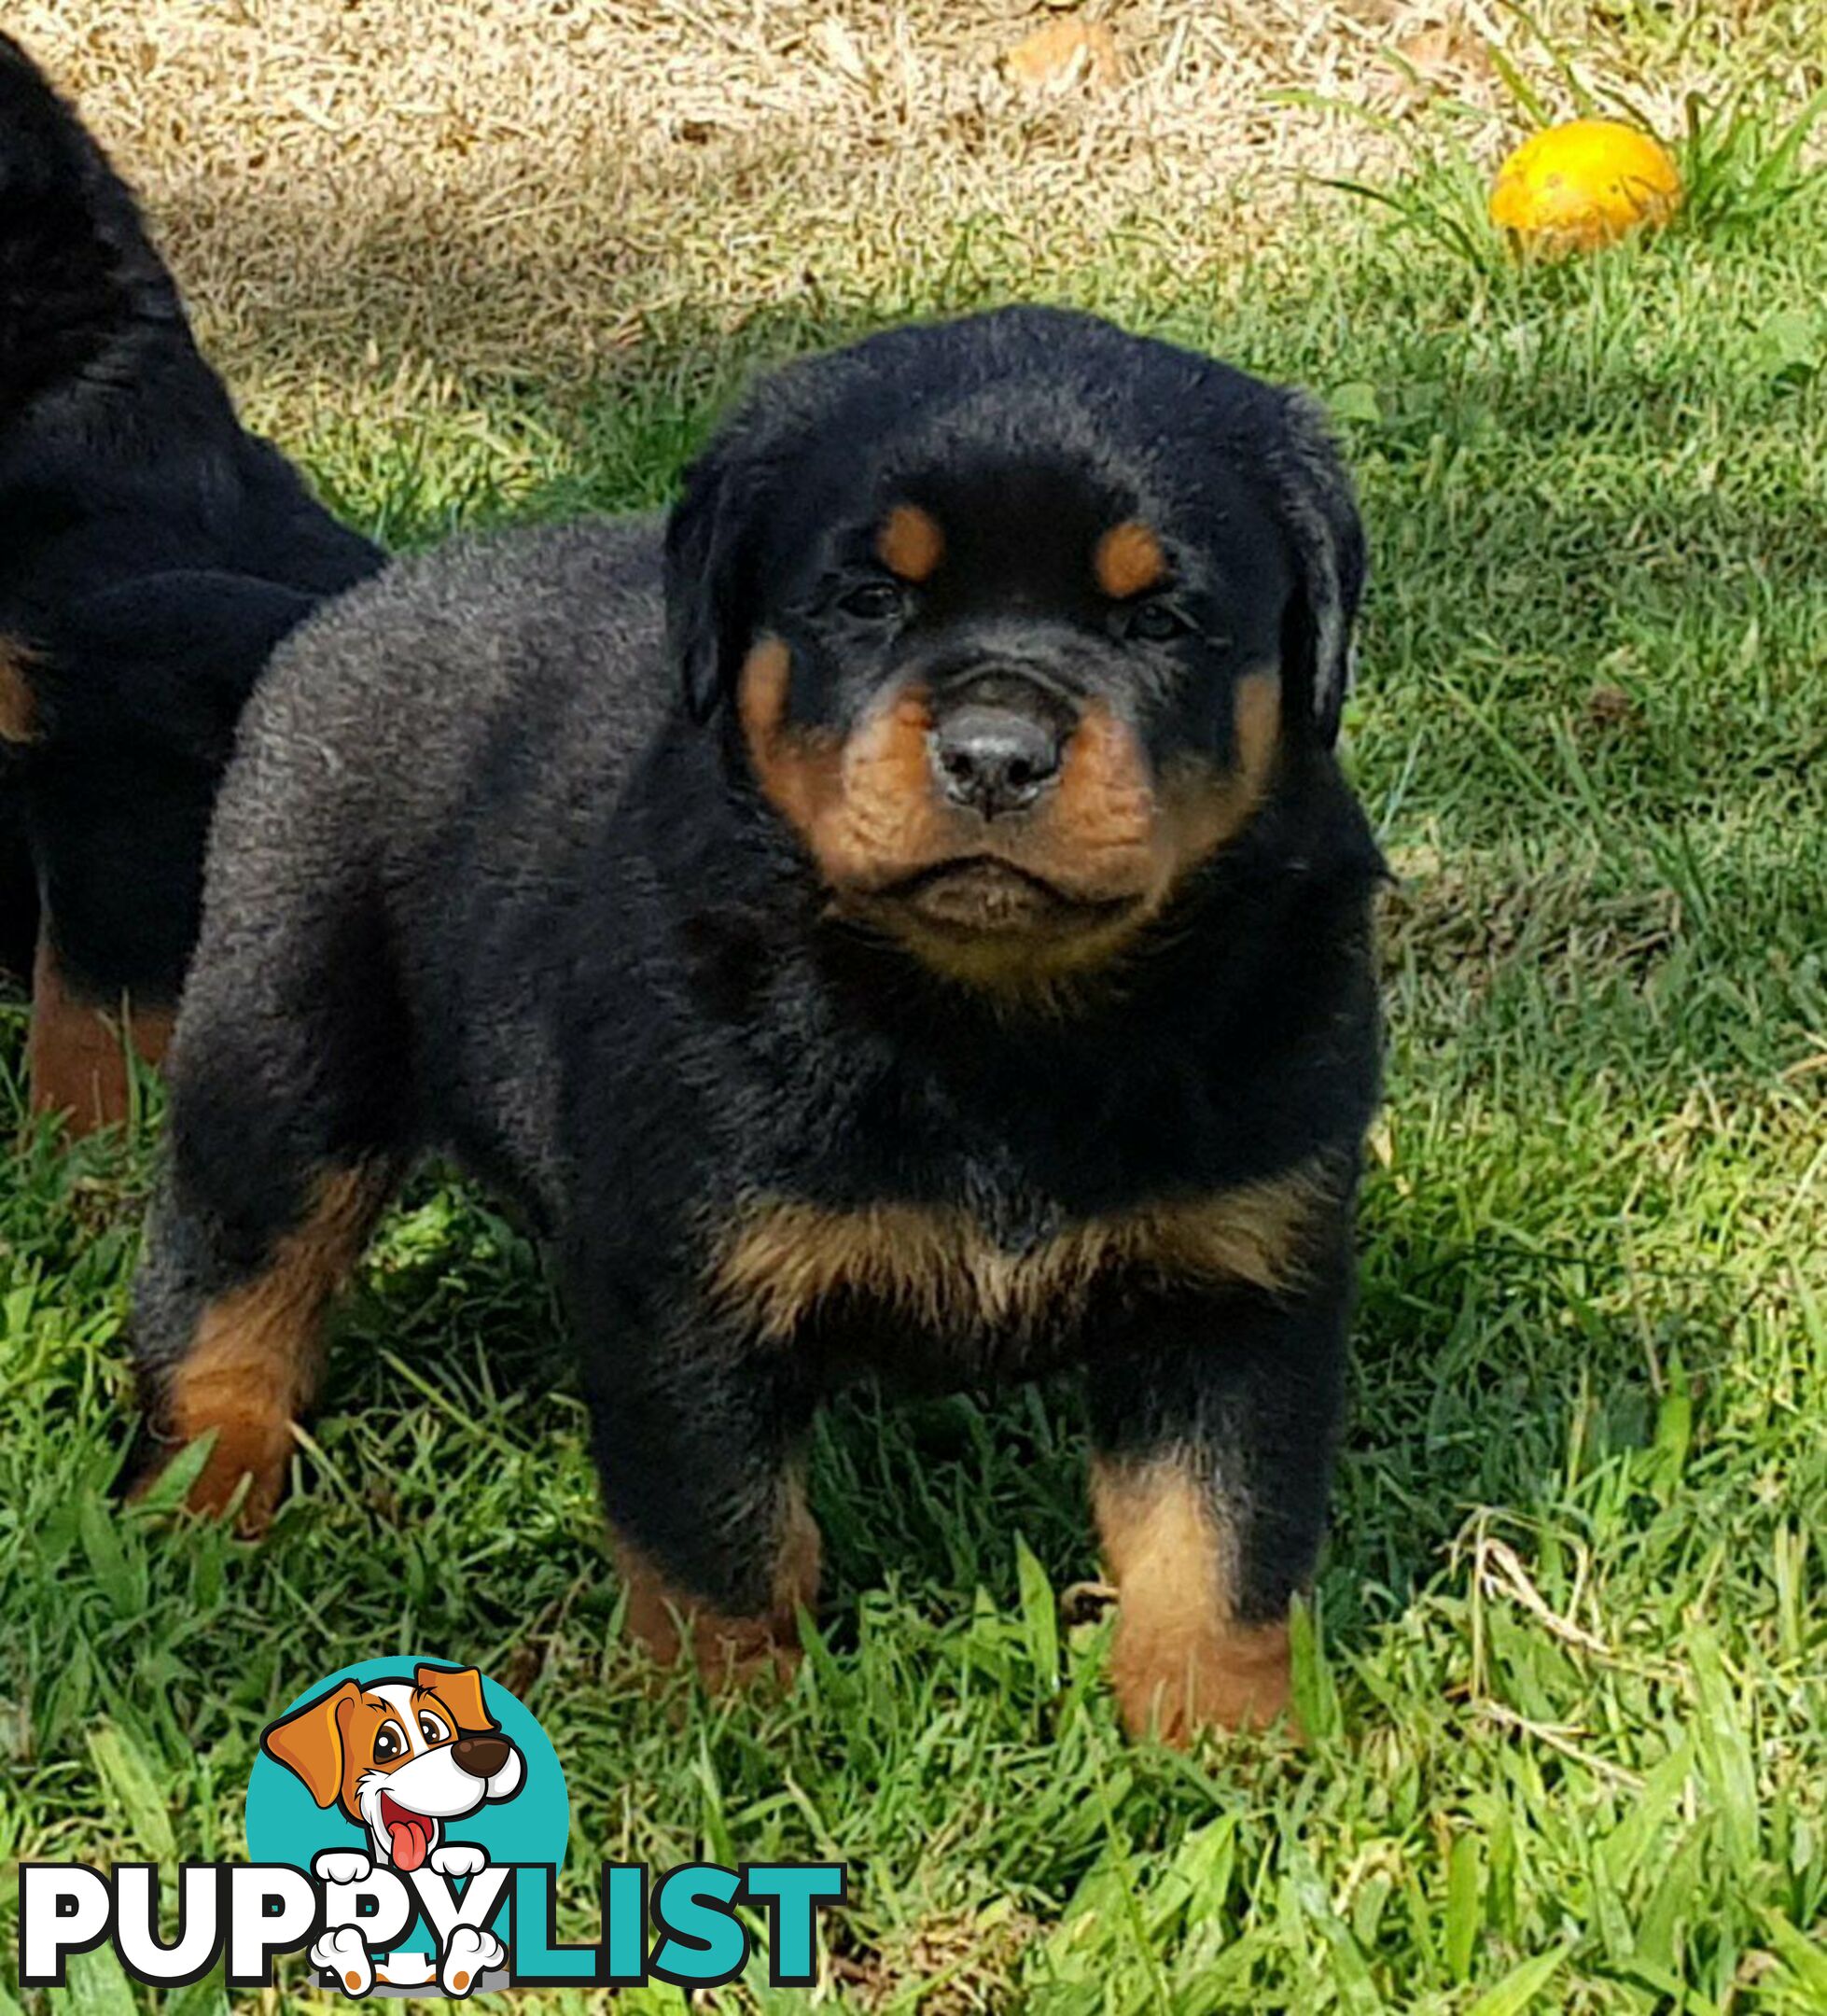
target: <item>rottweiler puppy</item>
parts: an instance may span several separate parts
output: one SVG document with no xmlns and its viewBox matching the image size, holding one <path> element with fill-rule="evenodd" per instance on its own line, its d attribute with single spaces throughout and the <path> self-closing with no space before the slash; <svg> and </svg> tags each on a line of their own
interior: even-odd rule
<svg viewBox="0 0 1827 2016">
<path fill-rule="evenodd" d="M 814 1598 L 820 1546 L 798 1469 L 812 1410 L 847 1377 L 957 1388 L 1080 1366 L 1088 1384 L 1097 1525 L 1122 1598 L 1113 1679 L 1126 1722 L 1168 1735 L 1274 1717 L 1289 1699 L 1288 1607 L 1319 1545 L 1345 1370 L 1354 1188 L 1380 1055 L 1369 911 L 1380 857 L 1332 753 L 1365 556 L 1347 480 L 1311 406 L 1212 360 L 1066 312 L 1021 309 L 880 335 L 763 383 L 691 469 L 669 524 L 574 525 L 402 562 L 288 639 L 254 700 L 215 827 L 202 935 L 174 1039 L 171 1158 L 138 1290 L 137 1347 L 147 1421 L 168 1445 L 213 1435 L 193 1501 L 260 1523 L 274 1508 L 318 1374 L 324 1309 L 411 1158 L 432 1144 L 520 1199 L 540 1226 L 568 1312 L 635 1634 L 722 1671 L 770 1657 Z"/>
<path fill-rule="evenodd" d="M 149 1060 L 160 1055 L 197 925 L 206 823 L 241 707 L 275 642 L 322 600 L 377 569 L 379 551 L 329 517 L 277 452 L 241 428 L 226 388 L 197 350 L 174 281 L 148 238 L 133 199 L 91 137 L 16 44 L 0 35 L 0 959 L 31 968 L 33 1015 L 28 1053 L 34 1103 L 83 1129 L 125 1114 L 129 1082 L 122 1034 Z"/>
</svg>

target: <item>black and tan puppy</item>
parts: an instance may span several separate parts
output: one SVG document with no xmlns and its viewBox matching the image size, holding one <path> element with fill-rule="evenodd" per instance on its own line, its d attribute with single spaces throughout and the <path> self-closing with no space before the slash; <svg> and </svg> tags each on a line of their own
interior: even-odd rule
<svg viewBox="0 0 1827 2016">
<path fill-rule="evenodd" d="M 275 642 L 326 596 L 375 571 L 380 553 L 330 518 L 274 449 L 242 430 L 223 384 L 196 349 L 174 281 L 148 239 L 133 199 L 90 135 L 16 44 L 0 35 L 0 961 L 31 964 L 34 1007 L 29 1056 L 34 1102 L 84 1127 L 123 1115 L 129 1085 L 119 1019 L 124 1007 L 140 1054 L 160 1055 L 197 926 L 206 821 L 242 706 Z"/>
<path fill-rule="evenodd" d="M 1360 530 L 1340 467 L 1307 405 L 1222 366 L 1073 314 L 1021 310 L 886 334 L 767 382 L 695 466 L 664 538 L 649 523 L 545 531 L 402 565 L 314 621 L 282 649 L 252 707 L 215 832 L 203 936 L 176 1034 L 172 1163 L 138 1295 L 146 1410 L 167 1441 L 216 1435 L 195 1502 L 271 1511 L 316 1379 L 323 1309 L 411 1156 L 436 1143 L 523 1199 L 540 1222 L 566 1300 L 637 1633 L 670 1654 L 685 1617 L 711 1664 L 765 1654 L 814 1596 L 819 1545 L 795 1467 L 811 1410 L 846 1376 L 969 1386 L 1076 1365 L 1088 1377 L 1099 1530 L 1123 1598 L 1114 1674 L 1125 1718 L 1172 1734 L 1274 1715 L 1289 1692 L 1287 1609 L 1320 1539 L 1345 1360 L 1353 1188 L 1379 1053 L 1367 911 L 1379 857 L 1332 753 L 1363 567 Z"/>
</svg>

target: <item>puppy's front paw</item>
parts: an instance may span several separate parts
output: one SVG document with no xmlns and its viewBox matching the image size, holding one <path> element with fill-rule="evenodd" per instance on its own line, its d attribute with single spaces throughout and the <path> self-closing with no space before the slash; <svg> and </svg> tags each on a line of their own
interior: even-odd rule
<svg viewBox="0 0 1827 2016">
<path fill-rule="evenodd" d="M 318 1880 L 326 1883 L 353 1883 L 366 1882 L 372 1872 L 372 1865 L 367 1855 L 359 1850 L 325 1850 L 314 1857 L 313 1869 Z"/>
<path fill-rule="evenodd" d="M 452 1843 L 435 1850 L 428 1858 L 430 1867 L 434 1872 L 448 1878 L 463 1879 L 472 1876 L 486 1866 L 488 1858 L 485 1851 L 479 1845 L 464 1843 Z"/>
<path fill-rule="evenodd" d="M 373 1985 L 373 1968 L 366 1944 L 356 1927 L 344 1926 L 325 1933 L 311 1946 L 309 1956 L 314 1967 L 334 1977 L 337 1984 L 351 1999 L 365 1996 Z M 335 1856 L 319 1855 L 316 1865 L 321 1875 L 321 1863 Z"/>
<path fill-rule="evenodd" d="M 1146 1614 L 1120 1616 L 1109 1670 L 1121 1714 L 1131 1735 L 1141 1739 L 1151 1733 L 1175 1748 L 1189 1748 L 1205 1729 L 1233 1730 L 1262 1728 L 1286 1715 L 1291 1733 L 1300 1733 L 1290 1712 L 1291 1670 L 1289 1631 L 1283 1623 L 1252 1627 L 1192 1624 L 1177 1617 L 1168 1631 L 1150 1628 L 1156 1622 Z"/>
<path fill-rule="evenodd" d="M 483 1972 L 503 1966 L 507 1956 L 504 1945 L 494 1934 L 460 1925 L 453 1930 L 439 1966 L 439 1984 L 448 1995 L 466 1996 L 473 1991 Z"/>
</svg>

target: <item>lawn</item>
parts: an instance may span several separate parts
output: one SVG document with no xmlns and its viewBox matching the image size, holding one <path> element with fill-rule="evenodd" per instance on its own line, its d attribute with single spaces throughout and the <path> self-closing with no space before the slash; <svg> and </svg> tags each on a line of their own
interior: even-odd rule
<svg viewBox="0 0 1827 2016">
<path fill-rule="evenodd" d="M 568 1771 L 574 1841 L 560 1929 L 593 1932 L 595 1862 L 833 1856 L 851 1864 L 851 1905 L 830 1922 L 825 2002 L 875 2010 L 1827 2010 L 1827 189 L 1757 184 L 1754 166 L 1819 71 L 1820 8 L 1744 8 L 1734 57 L 1702 7 L 1595 13 L 1608 75 L 1666 110 L 1681 79 L 1770 84 L 1703 173 L 1696 215 L 1655 242 L 1558 270 L 1517 268 L 1485 233 L 1454 147 L 1484 168 L 1527 118 L 1505 80 L 1377 102 L 1386 129 L 1290 105 L 1300 163 L 1376 181 L 1396 207 L 1262 172 L 1261 203 L 1220 204 L 1216 181 L 1140 171 L 1198 157 L 1175 72 L 1135 86 L 1165 124 L 1044 105 L 1031 173 L 1008 130 L 988 142 L 1012 193 L 960 171 L 932 218 L 886 203 L 849 242 L 831 159 L 798 243 L 758 147 L 743 155 L 755 230 L 695 155 L 747 141 L 688 142 L 674 235 L 632 168 L 628 243 L 658 233 L 650 313 L 618 251 L 590 265 L 574 208 L 504 245 L 463 346 L 464 250 L 439 265 L 426 198 L 425 301 L 401 324 L 302 160 L 295 198 L 315 264 L 287 280 L 269 207 L 236 261 L 223 175 L 174 175 L 173 146 L 208 155 L 210 101 L 183 127 L 126 119 L 128 32 L 86 0 L 43 25 L 72 83 L 91 59 L 110 140 L 139 173 L 243 401 L 354 520 L 405 546 L 480 525 L 662 500 L 722 397 L 760 362 L 890 319 L 1030 295 L 1069 300 L 1320 392 L 1358 468 L 1376 560 L 1346 753 L 1398 875 L 1384 916 L 1389 1081 L 1365 1197 L 1354 1417 L 1298 1677 L 1310 1738 L 1214 1742 L 1190 1759 L 1122 1740 L 1099 1676 L 1109 1623 L 1072 1586 L 1095 1580 L 1075 1396 L 1053 1390 L 892 1411 L 861 1398 L 824 1421 L 811 1474 L 830 1575 L 816 1644 L 790 1696 L 710 1702 L 681 1679 L 662 1691 L 620 1641 L 584 1426 L 532 1251 L 482 1197 L 426 1172 L 384 1231 L 348 1309 L 295 1494 L 264 1546 L 110 1504 L 130 1403 L 121 1323 L 160 1119 L 66 1153 L 21 1115 L 21 1008 L 0 1006 L 6 1113 L 21 1143 L 0 1187 L 0 1859 L 199 1859 L 235 1855 L 257 1731 L 301 1686 L 353 1658 L 418 1650 L 481 1664 L 539 1715 Z M 1370 77 L 1384 9 L 1249 86 Z M 1131 133 L 1106 192 L 1044 216 L 1103 120 Z M 72 1969 L 78 2009 L 132 2006 L 106 1953 Z M 1504 15 L 1528 88 L 1567 110 L 1569 83 Z M 892 103 L 858 125 L 858 188 L 889 189 L 870 134 L 895 129 Z M 766 1988 L 720 1991 L 718 2007 L 798 2007 Z M 510 358 L 513 288 L 530 289 L 523 360 Z M 170 1999 L 185 2016 L 226 2004 L 208 1981 Z M 952 131 L 911 85 L 905 123 Z"/>
</svg>

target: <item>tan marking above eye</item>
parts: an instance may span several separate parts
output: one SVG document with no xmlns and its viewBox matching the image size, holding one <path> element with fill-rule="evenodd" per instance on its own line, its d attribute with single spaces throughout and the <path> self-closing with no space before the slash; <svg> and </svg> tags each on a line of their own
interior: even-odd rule
<svg viewBox="0 0 1827 2016">
<path fill-rule="evenodd" d="M 943 531 L 934 517 L 921 507 L 908 503 L 899 503 L 888 512 L 876 538 L 876 552 L 883 564 L 901 581 L 915 584 L 928 581 L 943 558 L 945 544 Z"/>
<path fill-rule="evenodd" d="M 1113 599 L 1125 599 L 1163 584 L 1168 574 L 1167 558 L 1157 534 L 1138 520 L 1126 520 L 1105 532 L 1097 542 L 1093 558 L 1094 574 L 1100 591 Z"/>
</svg>

